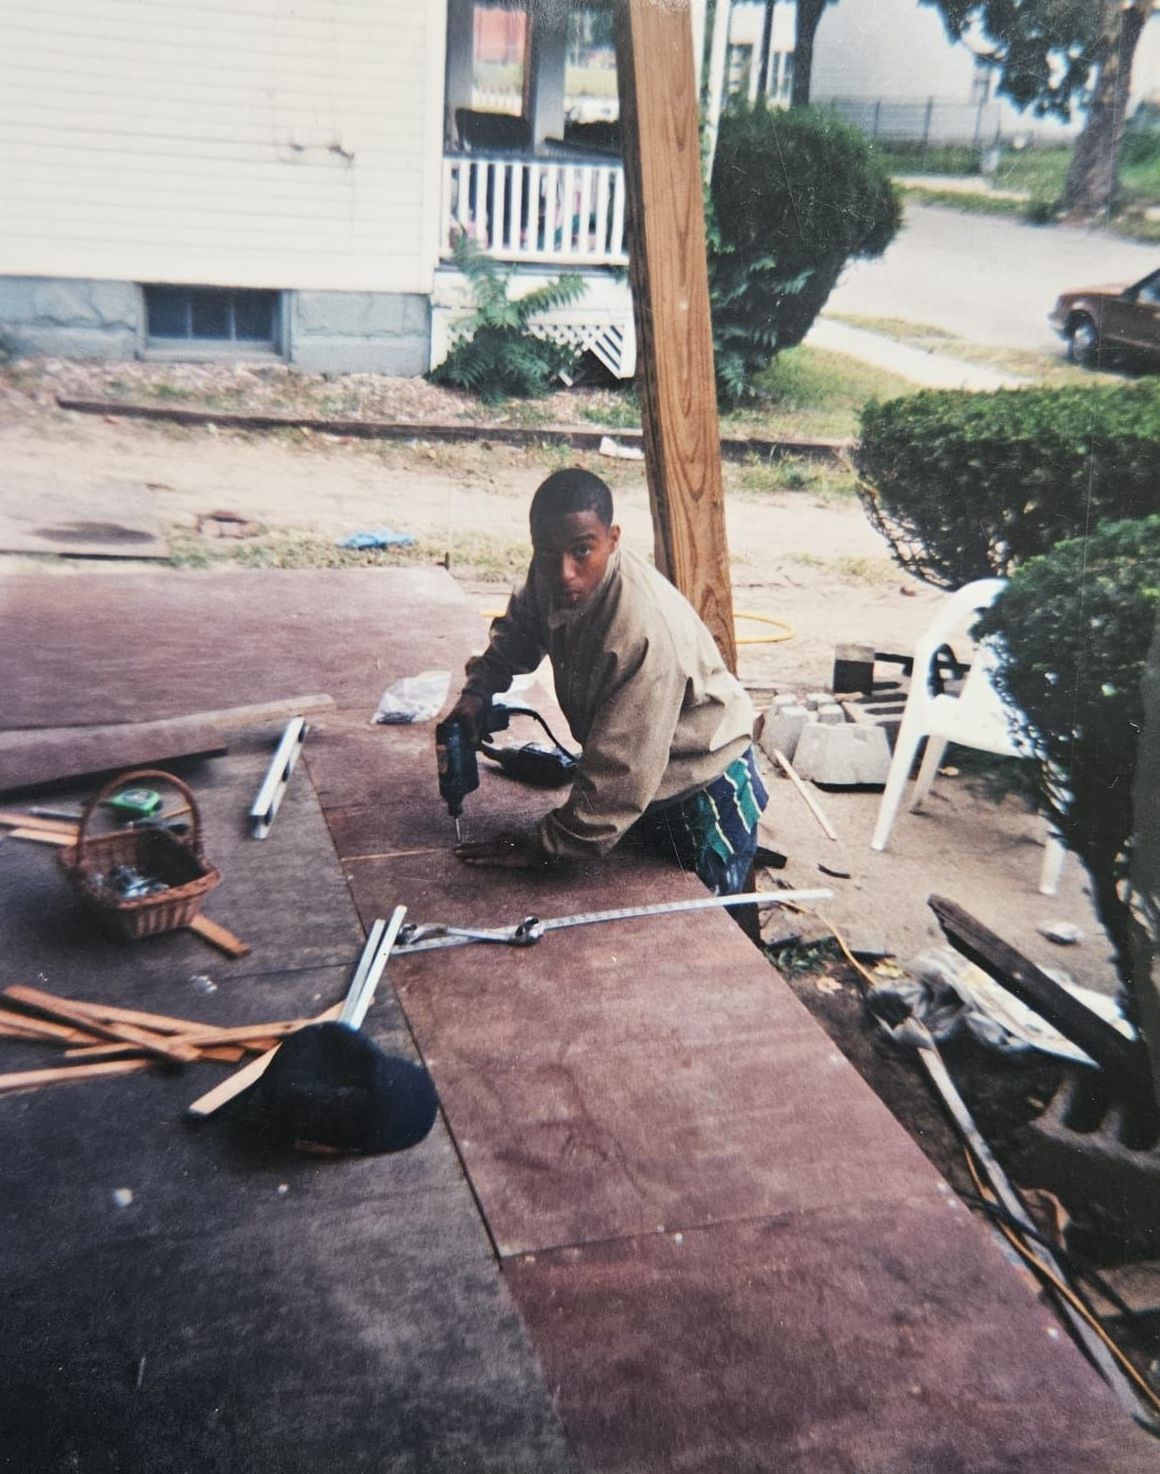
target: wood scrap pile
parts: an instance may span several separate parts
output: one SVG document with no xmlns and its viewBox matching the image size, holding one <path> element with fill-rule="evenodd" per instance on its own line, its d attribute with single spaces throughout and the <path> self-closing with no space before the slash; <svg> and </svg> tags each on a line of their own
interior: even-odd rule
<svg viewBox="0 0 1160 1474">
<path fill-rule="evenodd" d="M 49 1045 L 58 1051 L 51 1066 L 0 1073 L 0 1094 L 110 1075 L 138 1072 L 159 1065 L 173 1068 L 205 1059 L 237 1064 L 247 1053 L 260 1056 L 276 1048 L 280 1040 L 312 1020 L 287 1020 L 230 1027 L 212 1027 L 200 1022 L 90 1001 L 68 999 L 34 988 L 17 985 L 0 992 L 0 1037 Z"/>
</svg>

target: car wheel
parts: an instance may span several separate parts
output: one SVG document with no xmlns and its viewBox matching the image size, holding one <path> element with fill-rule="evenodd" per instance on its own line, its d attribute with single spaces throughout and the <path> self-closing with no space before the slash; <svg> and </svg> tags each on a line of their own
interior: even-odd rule
<svg viewBox="0 0 1160 1474">
<path fill-rule="evenodd" d="M 1096 325 L 1092 319 L 1084 315 L 1073 320 L 1068 329 L 1068 357 L 1070 361 L 1084 368 L 1096 368 L 1099 356 L 1099 335 Z"/>
</svg>

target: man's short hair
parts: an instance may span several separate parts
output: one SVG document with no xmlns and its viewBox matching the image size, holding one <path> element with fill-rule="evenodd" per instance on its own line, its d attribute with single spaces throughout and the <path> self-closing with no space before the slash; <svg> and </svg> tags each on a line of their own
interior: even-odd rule
<svg viewBox="0 0 1160 1474">
<path fill-rule="evenodd" d="M 610 490 L 600 477 L 582 468 L 569 468 L 552 474 L 539 486 L 532 500 L 530 511 L 530 522 L 533 530 L 548 521 L 555 520 L 574 513 L 593 512 L 604 527 L 611 527 L 613 519 L 613 504 Z"/>
</svg>

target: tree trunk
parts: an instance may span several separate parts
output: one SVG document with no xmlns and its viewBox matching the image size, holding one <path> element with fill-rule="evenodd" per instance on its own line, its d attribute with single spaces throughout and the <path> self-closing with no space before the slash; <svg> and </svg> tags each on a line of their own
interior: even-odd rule
<svg viewBox="0 0 1160 1474">
<path fill-rule="evenodd" d="M 795 26 L 795 40 L 791 102 L 792 107 L 809 106 L 814 43 L 817 29 L 827 0 L 797 0 Z"/>
<path fill-rule="evenodd" d="M 1120 0 L 1101 0 L 1099 31 L 1100 36 L 1096 78 L 1083 129 L 1077 139 L 1061 202 L 1068 219 L 1085 220 L 1110 210 L 1116 190 L 1120 149 L 1124 131 L 1134 55 L 1143 28 L 1154 6 L 1154 0 L 1132 0 L 1122 7 Z"/>
</svg>

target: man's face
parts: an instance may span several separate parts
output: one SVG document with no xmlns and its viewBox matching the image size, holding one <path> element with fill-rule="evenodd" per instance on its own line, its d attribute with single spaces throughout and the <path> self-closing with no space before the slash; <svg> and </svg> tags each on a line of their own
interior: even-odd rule
<svg viewBox="0 0 1160 1474">
<path fill-rule="evenodd" d="M 581 607 L 603 579 L 610 558 L 619 543 L 620 530 L 617 524 L 607 528 L 593 511 L 583 511 L 545 520 L 534 525 L 532 531 L 534 558 L 541 575 L 547 579 L 555 600 L 567 608 Z"/>
</svg>

